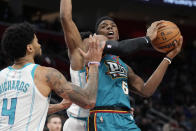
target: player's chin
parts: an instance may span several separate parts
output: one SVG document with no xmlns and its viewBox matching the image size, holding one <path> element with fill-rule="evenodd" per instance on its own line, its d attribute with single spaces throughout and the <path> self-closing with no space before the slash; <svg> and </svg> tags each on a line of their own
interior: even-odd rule
<svg viewBox="0 0 196 131">
<path fill-rule="evenodd" d="M 110 40 L 118 40 L 118 37 L 112 36 L 114 37 L 108 36 L 110 37 L 106 37 Z"/>
</svg>

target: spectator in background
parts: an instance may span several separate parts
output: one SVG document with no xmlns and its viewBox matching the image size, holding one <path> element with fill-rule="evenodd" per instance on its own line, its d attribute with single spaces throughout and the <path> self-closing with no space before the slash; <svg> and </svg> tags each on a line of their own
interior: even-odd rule
<svg viewBox="0 0 196 131">
<path fill-rule="evenodd" d="M 55 114 L 52 115 L 48 117 L 47 127 L 49 130 L 50 131 L 61 131 L 62 127 L 62 121 L 60 116 Z"/>
</svg>

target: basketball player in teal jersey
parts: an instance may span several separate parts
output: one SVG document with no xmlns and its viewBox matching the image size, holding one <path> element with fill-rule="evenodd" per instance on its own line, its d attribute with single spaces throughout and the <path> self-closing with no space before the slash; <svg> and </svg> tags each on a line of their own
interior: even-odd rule
<svg viewBox="0 0 196 131">
<path fill-rule="evenodd" d="M 60 97 L 67 99 L 79 105 L 84 108 L 90 108 L 94 107 L 96 96 L 98 81 L 98 64 L 101 59 L 103 49 L 99 48 L 99 45 L 95 39 L 91 39 L 88 54 L 84 54 L 84 58 L 87 57 L 91 59 L 89 66 L 89 79 L 87 83 L 84 88 L 80 88 L 80 87 L 68 82 L 62 74 L 58 71 L 52 68 L 41 66 L 34 63 L 34 57 L 41 54 L 41 47 L 39 43 L 34 30 L 30 24 L 26 23 L 23 23 L 9 26 L 4 33 L 2 38 L 1 45 L 4 52 L 8 55 L 14 64 L 0 71 L 0 131 L 9 131 L 7 130 L 16 131 L 43 131 L 43 129 L 48 109 L 49 101 L 48 96 L 53 89 Z"/>
<path fill-rule="evenodd" d="M 88 121 L 88 130 L 91 131 L 141 131 L 136 125 L 134 121 L 133 117 L 129 112 L 131 107 L 129 99 L 129 90 L 132 90 L 142 96 L 146 97 L 150 97 L 155 91 L 159 85 L 167 69 L 169 64 L 171 64 L 171 60 L 180 52 L 182 44 L 182 36 L 178 43 L 175 43 L 175 49 L 168 53 L 154 72 L 149 79 L 145 82 L 138 76 L 134 73 L 132 69 L 127 65 L 117 56 L 109 54 L 105 54 L 101 61 L 99 68 L 99 74 L 100 72 L 98 87 L 98 92 L 97 96 L 96 105 L 90 112 L 90 115 Z M 96 26 L 96 30 L 97 34 L 105 35 L 108 39 L 113 40 L 118 40 L 119 38 L 117 25 L 115 23 L 111 18 L 107 17 L 103 17 L 97 21 Z M 154 23 L 150 26 L 153 26 L 157 23 Z M 148 30 L 147 34 L 148 33 L 152 30 Z"/>
</svg>

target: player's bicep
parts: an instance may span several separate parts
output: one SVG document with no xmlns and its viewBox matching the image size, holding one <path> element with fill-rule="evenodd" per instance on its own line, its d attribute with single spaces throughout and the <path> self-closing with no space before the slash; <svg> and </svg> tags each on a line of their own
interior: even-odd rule
<svg viewBox="0 0 196 131">
<path fill-rule="evenodd" d="M 70 62 L 72 69 L 77 70 L 83 69 L 82 68 L 84 63 L 83 62 L 83 58 L 80 53 L 78 49 L 79 48 L 84 49 L 84 44 L 82 42 L 81 37 L 77 28 L 75 24 L 76 23 L 70 22 L 71 23 L 66 26 L 64 26 L 64 34 L 66 43 L 68 47 L 69 56 Z"/>
<path fill-rule="evenodd" d="M 83 48 L 81 49 L 85 48 L 83 46 L 81 37 L 77 27 L 76 27 L 75 23 L 71 20 L 68 22 L 62 22 L 63 29 L 64 33 L 65 40 L 69 50 L 70 50 L 71 54 L 75 49 L 79 48 Z"/>
<path fill-rule="evenodd" d="M 47 73 L 45 75 L 45 80 L 48 86 L 60 96 L 66 99 L 67 98 L 69 98 L 66 95 L 69 90 L 72 90 L 68 87 L 67 86 L 68 82 L 67 81 L 65 78 L 60 72 L 53 68 L 47 68 Z"/>
</svg>

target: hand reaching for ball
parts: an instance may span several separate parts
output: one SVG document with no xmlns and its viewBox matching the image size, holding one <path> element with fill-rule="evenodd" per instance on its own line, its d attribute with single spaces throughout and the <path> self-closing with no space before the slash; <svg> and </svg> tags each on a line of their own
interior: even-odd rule
<svg viewBox="0 0 196 131">
<path fill-rule="evenodd" d="M 151 41 L 154 41 L 157 37 L 158 31 L 161 27 L 162 28 L 166 26 L 163 24 L 161 24 L 165 21 L 163 20 L 159 20 L 161 21 L 156 21 L 151 24 L 151 25 L 147 30 L 146 36 L 148 36 L 149 37 Z"/>
<path fill-rule="evenodd" d="M 176 43 L 176 41 L 174 42 L 175 46 L 174 49 L 169 52 L 166 56 L 170 58 L 171 59 L 172 59 L 177 55 L 180 53 L 182 46 L 183 41 L 183 37 L 181 35 L 180 38 Z"/>
</svg>

